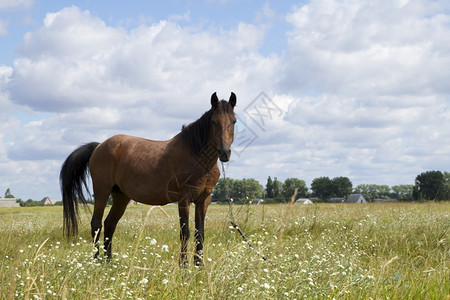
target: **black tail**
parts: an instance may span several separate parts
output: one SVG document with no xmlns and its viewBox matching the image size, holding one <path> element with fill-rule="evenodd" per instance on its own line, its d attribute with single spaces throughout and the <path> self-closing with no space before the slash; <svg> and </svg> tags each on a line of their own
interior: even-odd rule
<svg viewBox="0 0 450 300">
<path fill-rule="evenodd" d="M 93 142 L 79 147 L 69 155 L 63 164 L 60 173 L 60 185 L 62 194 L 63 210 L 63 221 L 64 219 L 63 231 L 68 237 L 77 235 L 78 231 L 78 224 L 77 220 L 78 214 L 78 202 L 80 199 L 83 204 L 86 204 L 86 199 L 83 193 L 83 188 L 87 189 L 87 181 L 89 160 L 94 150 L 100 143 Z"/>
</svg>

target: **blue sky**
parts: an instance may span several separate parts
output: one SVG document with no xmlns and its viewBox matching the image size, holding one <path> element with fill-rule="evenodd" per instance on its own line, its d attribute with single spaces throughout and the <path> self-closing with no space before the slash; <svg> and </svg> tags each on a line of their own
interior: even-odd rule
<svg viewBox="0 0 450 300">
<path fill-rule="evenodd" d="M 114 134 L 122 133 L 156 139 L 168 139 L 177 133 L 182 125 L 193 121 L 209 108 L 209 96 L 216 91 L 220 98 L 228 98 L 232 90 L 237 96 L 238 129 L 247 129 L 248 136 L 237 136 L 227 175 L 237 178 L 255 178 L 265 185 L 268 176 L 280 178 L 297 177 L 311 184 L 313 178 L 347 176 L 354 184 L 413 184 L 415 177 L 423 171 L 433 170 L 450 171 L 450 88 L 448 84 L 450 59 L 450 3 L 446 1 L 404 0 L 369 1 L 351 0 L 273 1 L 76 1 L 3 0 L 0 5 L 0 191 L 10 188 L 13 194 L 23 199 L 60 198 L 58 176 L 61 163 L 76 146 L 92 141 L 102 141 Z M 273 109 L 261 126 L 253 115 L 265 102 Z"/>
</svg>

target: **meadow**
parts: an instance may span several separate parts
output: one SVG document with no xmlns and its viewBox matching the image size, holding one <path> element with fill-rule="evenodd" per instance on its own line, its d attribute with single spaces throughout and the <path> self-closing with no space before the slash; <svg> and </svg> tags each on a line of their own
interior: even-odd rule
<svg viewBox="0 0 450 300">
<path fill-rule="evenodd" d="M 118 225 L 113 243 L 113 260 L 109 263 L 102 260 L 93 260 L 93 247 L 90 237 L 90 213 L 82 211 L 79 237 L 71 241 L 62 236 L 62 207 L 0 208 L 0 299 L 316 299 L 450 299 L 449 246 L 450 202 L 412 204 L 395 203 L 383 204 L 320 204 L 308 205 L 290 204 L 276 205 L 234 205 L 234 214 L 237 222 L 256 248 L 252 250 L 230 224 L 229 208 L 225 205 L 211 205 L 206 216 L 205 235 L 205 268 L 193 267 L 191 252 L 189 269 L 180 268 L 178 262 L 180 244 L 177 206 L 166 206 L 161 209 L 143 205 L 130 206 Z M 189 250 L 194 252 L 194 242 L 192 237 Z"/>
</svg>

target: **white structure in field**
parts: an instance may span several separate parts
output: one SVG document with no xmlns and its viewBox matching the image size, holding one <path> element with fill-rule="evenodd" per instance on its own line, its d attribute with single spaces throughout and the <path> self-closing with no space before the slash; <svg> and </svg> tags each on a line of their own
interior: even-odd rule
<svg viewBox="0 0 450 300">
<path fill-rule="evenodd" d="M 296 200 L 295 203 L 300 204 L 313 204 L 313 203 L 310 199 L 306 198 L 300 198 Z"/>
<path fill-rule="evenodd" d="M 348 198 L 346 202 L 347 203 L 367 203 L 367 202 L 364 197 L 360 194 L 351 194 Z"/>
<path fill-rule="evenodd" d="M 16 202 L 16 199 L 14 198 L 0 198 L 0 207 L 20 207 L 20 204 Z"/>
</svg>

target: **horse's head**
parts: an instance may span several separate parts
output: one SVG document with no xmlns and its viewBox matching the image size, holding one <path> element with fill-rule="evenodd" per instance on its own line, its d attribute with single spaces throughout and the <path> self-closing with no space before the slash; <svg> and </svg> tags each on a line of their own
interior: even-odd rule
<svg viewBox="0 0 450 300">
<path fill-rule="evenodd" d="M 216 93 L 212 94 L 211 99 L 212 110 L 211 121 L 212 128 L 211 132 L 212 136 L 212 140 L 214 144 L 217 148 L 219 159 L 223 162 L 229 161 L 231 154 L 231 145 L 233 141 L 234 137 L 234 126 L 236 122 L 236 118 L 233 110 L 236 104 L 236 95 L 232 92 L 228 102 L 224 100 L 219 101 Z"/>
</svg>

